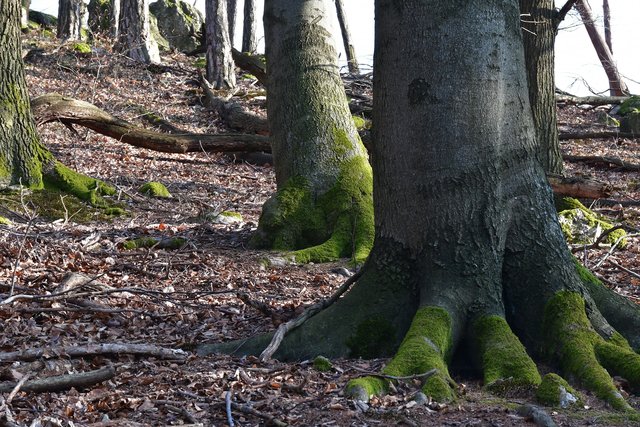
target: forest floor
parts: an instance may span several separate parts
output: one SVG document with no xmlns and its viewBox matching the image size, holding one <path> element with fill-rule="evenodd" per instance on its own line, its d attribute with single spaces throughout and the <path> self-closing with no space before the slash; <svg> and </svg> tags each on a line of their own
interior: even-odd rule
<svg viewBox="0 0 640 427">
<path fill-rule="evenodd" d="M 463 373 L 453 374 L 464 393 L 455 405 L 418 404 L 412 400 L 416 384 L 399 384 L 395 392 L 364 405 L 345 398 L 342 391 L 348 380 L 380 369 L 387 360 L 334 360 L 330 371 L 318 372 L 311 361 L 262 363 L 253 357 L 198 356 L 190 351 L 197 344 L 242 338 L 271 330 L 317 300 L 330 295 L 350 273 L 345 262 L 316 265 L 292 265 L 278 262 L 277 254 L 247 249 L 247 242 L 256 227 L 262 205 L 275 190 L 273 168 L 233 162 L 221 153 L 165 154 L 137 148 L 78 127 L 76 134 L 58 123 L 38 127 L 43 142 L 65 165 L 114 185 L 128 214 L 110 219 L 67 198 L 56 197 L 43 204 L 10 201 L 0 194 L 0 215 L 11 218 L 12 225 L 0 225 L 0 301 L 7 299 L 12 285 L 16 294 L 29 295 L 0 305 L 0 382 L 82 372 L 114 364 L 116 376 L 92 387 L 57 392 L 1 394 L 8 402 L 0 426 L 11 416 L 17 425 L 47 426 L 229 425 L 224 399 L 232 400 L 235 425 L 352 426 L 418 425 L 427 426 L 512 426 L 534 424 L 515 410 L 521 403 L 533 403 L 532 396 L 494 397 L 483 390 L 479 379 Z M 24 40 L 24 49 L 44 48 L 27 56 L 26 71 L 31 97 L 54 92 L 92 103 L 121 118 L 146 127 L 140 112 L 151 111 L 188 132 L 206 133 L 227 131 L 218 116 L 204 106 L 193 59 L 177 53 L 163 56 L 166 69 L 149 69 L 99 48 L 87 56 L 74 54 L 71 46 L 33 34 Z M 581 163 L 567 163 L 567 174 L 591 177 L 610 184 L 616 203 L 592 204 L 593 209 L 636 233 L 640 224 L 640 202 L 640 174 Z M 633 235 L 625 250 L 616 250 L 594 270 L 610 287 L 640 303 L 640 239 Z M 559 426 L 634 425 L 585 391 L 586 407 L 567 410 L 546 409 Z M 607 155 L 640 164 L 637 139 L 568 140 L 561 145 L 565 154 Z M 69 347 L 100 343 L 146 344 L 186 351 L 173 357 L 101 354 L 71 358 Z M 568 106 L 559 110 L 561 127 L 597 127 L 598 110 Z M 187 243 L 177 251 L 154 248 L 125 250 L 122 243 L 138 236 L 184 238 Z M 95 279 L 84 293 L 53 296 L 67 273 L 79 273 Z M 152 180 L 167 185 L 171 199 L 149 198 L 138 193 L 138 187 Z M 580 250 L 577 254 L 593 269 L 609 251 L 610 247 Z M 7 361 L 2 355 L 26 349 L 42 349 L 44 354 L 34 360 Z M 225 224 L 214 219 L 221 210 L 241 213 L 242 221 Z M 245 100 L 245 107 L 261 112 L 265 98 Z M 255 80 L 240 79 L 241 93 L 256 91 Z M 630 397 L 631 405 L 640 410 L 639 399 Z M 50 216 L 56 203 L 59 215 Z"/>
</svg>

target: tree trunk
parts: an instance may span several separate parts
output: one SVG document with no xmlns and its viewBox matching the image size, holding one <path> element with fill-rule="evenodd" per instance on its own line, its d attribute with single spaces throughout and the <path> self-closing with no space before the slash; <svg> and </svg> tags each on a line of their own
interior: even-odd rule
<svg viewBox="0 0 640 427">
<path fill-rule="evenodd" d="M 115 8 L 119 10 L 119 4 L 118 0 L 91 0 L 88 5 L 88 25 L 92 35 L 96 35 L 100 34 L 114 37 L 117 32 L 117 22 L 118 24 L 117 12 L 113 9 Z"/>
<path fill-rule="evenodd" d="M 21 50 L 20 29 L 20 0 L 2 0 L 0 4 L 0 46 L 0 188 L 15 186 L 23 186 L 34 189 L 54 189 L 68 192 L 97 205 L 105 205 L 99 194 L 116 193 L 114 189 L 95 179 L 76 173 L 55 160 L 52 154 L 41 145 L 32 115 L 24 74 L 24 68 L 20 54 Z"/>
<path fill-rule="evenodd" d="M 119 34 L 115 49 L 124 53 L 131 59 L 145 63 L 149 63 L 153 62 L 157 63 L 161 61 L 157 45 L 150 33 L 149 8 L 149 0 L 122 0 L 120 4 L 121 8 L 119 16 L 118 32 Z"/>
<path fill-rule="evenodd" d="M 206 79 L 217 89 L 228 88 L 232 88 L 236 86 L 234 64 L 231 51 L 232 50 L 229 33 L 227 7 L 227 0 L 206 0 L 205 6 L 206 46 Z"/>
<path fill-rule="evenodd" d="M 121 5 L 121 0 L 111 0 L 111 6 L 112 4 L 111 13 L 111 18 L 112 26 L 109 35 L 116 40 L 119 35 L 119 24 Z"/>
<path fill-rule="evenodd" d="M 342 0 L 335 0 L 335 3 L 337 12 L 337 16 L 341 31 L 349 72 L 353 74 L 359 74 L 359 67 L 356 56 L 354 47 L 351 41 L 351 35 L 348 26 L 347 18 Z"/>
<path fill-rule="evenodd" d="M 82 26 L 82 22 L 85 6 L 82 0 L 59 0 L 58 14 L 57 37 L 61 39 L 81 40 L 82 36 L 81 32 Z"/>
<path fill-rule="evenodd" d="M 542 380 L 530 355 L 543 357 L 617 409 L 631 411 L 607 371 L 614 372 L 640 387 L 640 358 L 629 345 L 640 348 L 640 308 L 603 287 L 584 268 L 576 266 L 563 238 L 544 171 L 536 158 L 535 135 L 528 98 L 517 0 L 406 0 L 376 0 L 373 161 L 376 239 L 372 253 L 354 287 L 335 303 L 286 336 L 275 357 L 279 359 L 307 359 L 319 354 L 330 356 L 373 357 L 398 351 L 381 373 L 395 377 L 410 376 L 437 370 L 422 386 L 422 392 L 441 402 L 454 399 L 455 389 L 446 367 L 457 350 L 483 375 L 486 386 L 494 390 L 535 389 Z M 389 380 L 377 376 L 354 379 L 347 385 L 347 394 L 364 400 L 389 390 Z M 269 336 L 216 347 L 243 353 L 259 352 Z M 212 350 L 203 346 L 200 353 Z M 611 320 L 614 330 L 602 314 Z"/>
<path fill-rule="evenodd" d="M 228 29 L 230 44 L 233 49 L 234 42 L 236 25 L 237 9 L 237 0 L 226 0 L 227 6 L 227 10 L 228 20 L 227 18 L 228 25 Z"/>
<path fill-rule="evenodd" d="M 257 44 L 256 29 L 257 25 L 256 14 L 256 0 L 244 0 L 244 14 L 242 48 L 242 52 L 249 53 L 255 53 L 257 49 Z"/>
<path fill-rule="evenodd" d="M 342 257 L 352 256 L 359 263 L 365 261 L 371 246 L 373 235 L 371 187 L 371 171 L 365 150 L 351 116 L 337 65 L 337 51 L 332 35 L 331 21 L 335 12 L 330 0 L 266 0 L 264 17 L 266 48 L 269 68 L 267 107 L 278 192 L 264 205 L 258 228 L 253 240 L 254 245 L 279 250 L 297 250 L 290 255 L 300 262 L 333 260 Z"/>
<path fill-rule="evenodd" d="M 629 90 L 619 73 L 611 52 L 596 27 L 592 11 L 586 0 L 578 0 L 575 6 L 579 13 L 605 72 L 608 78 L 611 96 L 623 96 L 629 94 Z"/>
<path fill-rule="evenodd" d="M 562 174 L 563 166 L 558 136 L 556 110 L 554 72 L 554 49 L 556 30 L 554 0 L 520 0 L 520 10 L 523 17 L 521 22 L 526 66 L 529 99 L 531 106 L 537 142 L 537 156 L 545 171 L 550 174 Z"/>
<path fill-rule="evenodd" d="M 22 9 L 21 18 L 21 26 L 25 28 L 28 24 L 29 19 L 28 16 L 31 0 L 21 0 Z"/>
<path fill-rule="evenodd" d="M 609 0 L 603 0 L 603 17 L 604 31 L 605 41 L 608 48 L 611 53 L 613 53 L 612 43 L 611 26 L 611 18 Z"/>
</svg>

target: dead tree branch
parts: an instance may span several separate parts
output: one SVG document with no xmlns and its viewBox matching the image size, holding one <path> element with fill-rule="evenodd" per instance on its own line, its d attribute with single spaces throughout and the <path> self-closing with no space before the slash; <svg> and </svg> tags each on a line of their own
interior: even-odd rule
<svg viewBox="0 0 640 427">
<path fill-rule="evenodd" d="M 188 353 L 180 349 L 176 349 L 166 348 L 148 344 L 106 343 L 101 344 L 91 344 L 80 346 L 69 346 L 46 348 L 34 348 L 11 352 L 4 352 L 0 353 L 0 362 L 27 361 L 32 361 L 44 357 L 80 357 L 111 354 L 126 354 L 150 356 L 165 359 L 184 359 Z"/>
<path fill-rule="evenodd" d="M 97 370 L 75 374 L 62 375 L 58 376 L 54 376 L 36 380 L 26 381 L 21 385 L 20 390 L 27 392 L 54 392 L 66 390 L 73 388 L 80 389 L 89 387 L 95 384 L 109 380 L 115 376 L 116 371 L 113 366 L 109 366 Z M 16 384 L 11 382 L 0 383 L 0 392 L 4 393 L 9 392 L 15 388 Z"/>
</svg>

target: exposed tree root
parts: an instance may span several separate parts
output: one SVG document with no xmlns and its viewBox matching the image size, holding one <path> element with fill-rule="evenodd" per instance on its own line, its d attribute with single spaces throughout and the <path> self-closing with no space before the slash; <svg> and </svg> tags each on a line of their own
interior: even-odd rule
<svg viewBox="0 0 640 427">
<path fill-rule="evenodd" d="M 270 151 L 269 139 L 261 135 L 235 134 L 168 134 L 149 130 L 137 127 L 123 120 L 117 118 L 89 103 L 69 98 L 56 94 L 48 94 L 33 99 L 31 103 L 35 119 L 39 125 L 50 122 L 57 121 L 69 126 L 76 125 L 86 127 L 104 135 L 109 136 L 121 142 L 156 151 L 174 153 L 200 152 L 259 151 Z"/>
</svg>

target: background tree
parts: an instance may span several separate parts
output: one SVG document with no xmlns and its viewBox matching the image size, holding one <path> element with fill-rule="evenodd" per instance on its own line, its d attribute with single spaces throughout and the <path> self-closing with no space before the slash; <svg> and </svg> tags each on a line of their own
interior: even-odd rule
<svg viewBox="0 0 640 427">
<path fill-rule="evenodd" d="M 359 67 L 355 52 L 355 48 L 351 41 L 351 37 L 348 25 L 347 19 L 342 0 L 335 0 L 338 21 L 340 26 L 342 38 L 346 56 L 349 72 L 353 74 L 359 74 Z"/>
<path fill-rule="evenodd" d="M 562 235 L 543 169 L 536 158 L 535 137 L 528 97 L 517 0 L 453 0 L 445 3 L 439 0 L 376 0 L 373 155 L 376 240 L 371 255 L 351 291 L 287 336 L 275 356 L 280 359 L 305 359 L 320 354 L 327 356 L 373 357 L 398 352 L 382 373 L 394 376 L 421 374 L 436 369 L 425 381 L 421 390 L 438 401 L 452 400 L 454 392 L 447 368 L 455 349 L 460 349 L 484 376 L 485 384 L 503 387 L 537 387 L 542 380 L 526 348 L 532 355 L 556 362 L 563 372 L 618 409 L 631 411 L 607 372 L 616 372 L 639 387 L 640 356 L 631 349 L 640 349 L 640 308 L 603 287 L 589 272 L 576 266 Z M 347 392 L 363 399 L 388 389 L 388 379 L 368 377 L 351 381 Z M 245 353 L 259 351 L 270 336 L 221 347 Z M 290 65 L 275 61 L 273 68 Z"/>
<path fill-rule="evenodd" d="M 2 0 L 0 4 L 0 46 L 0 188 L 23 186 L 33 189 L 55 189 L 69 192 L 83 199 L 97 204 L 101 204 L 100 193 L 115 193 L 114 189 L 97 180 L 73 172 L 55 159 L 51 153 L 40 143 L 31 111 L 24 73 L 24 68 L 21 56 L 20 25 L 20 0 Z"/>
<path fill-rule="evenodd" d="M 119 2 L 118 0 L 91 0 L 88 5 L 88 26 L 92 34 L 99 34 L 108 35 L 111 37 L 116 37 L 118 24 Z"/>
<path fill-rule="evenodd" d="M 115 48 L 134 60 L 146 63 L 161 61 L 157 45 L 150 33 L 150 29 L 148 0 L 121 0 L 118 29 L 118 37 Z"/>
<path fill-rule="evenodd" d="M 245 0 L 244 3 L 243 31 L 242 48 L 243 52 L 255 53 L 257 49 L 256 24 L 257 24 L 256 15 L 256 0 Z"/>
<path fill-rule="evenodd" d="M 232 88 L 236 86 L 234 63 L 232 56 L 232 49 L 229 32 L 227 8 L 227 0 L 206 0 L 205 4 L 206 64 L 206 78 L 216 89 L 227 88 Z"/>
<path fill-rule="evenodd" d="M 29 21 L 28 15 L 30 7 L 31 0 L 21 0 L 22 9 L 21 16 L 21 24 L 24 28 L 28 25 L 28 21 Z"/>
<path fill-rule="evenodd" d="M 82 40 L 82 23 L 83 17 L 86 7 L 82 0 L 60 0 L 58 4 L 58 14 L 57 37 L 63 39 Z"/>
<path fill-rule="evenodd" d="M 231 46 L 233 47 L 235 34 L 236 25 L 237 9 L 237 0 L 226 0 L 227 6 L 227 12 L 228 16 L 227 20 L 229 29 L 228 30 L 229 37 Z"/>
<path fill-rule="evenodd" d="M 591 8 L 586 0 L 578 0 L 575 5 L 581 17 L 582 21 L 595 49 L 599 59 L 609 80 L 610 96 L 620 96 L 629 95 L 629 90 L 624 81 L 619 73 L 613 57 L 613 55 L 602 36 L 595 25 L 595 20 Z"/>
<path fill-rule="evenodd" d="M 357 262 L 363 262 L 370 250 L 373 234 L 371 188 L 371 172 L 366 153 L 352 119 L 337 64 L 337 52 L 330 22 L 336 10 L 330 0 L 266 0 L 264 18 L 267 58 L 269 69 L 267 106 L 278 192 L 265 203 L 253 243 L 257 246 L 271 248 L 282 251 L 295 250 L 293 257 L 299 261 L 327 261 L 351 255 Z"/>
<path fill-rule="evenodd" d="M 608 0 L 603 0 L 603 24 L 605 41 L 608 48 L 611 53 L 613 53 L 612 43 L 611 26 L 611 17 L 610 6 Z"/>
</svg>

